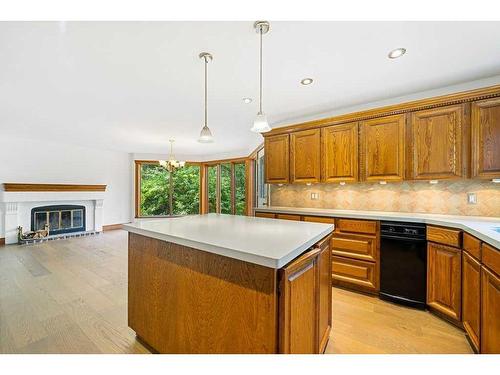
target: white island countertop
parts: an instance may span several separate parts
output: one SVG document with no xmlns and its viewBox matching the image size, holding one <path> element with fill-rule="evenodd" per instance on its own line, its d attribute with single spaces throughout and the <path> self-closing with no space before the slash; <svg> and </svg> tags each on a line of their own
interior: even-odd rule
<svg viewBox="0 0 500 375">
<path fill-rule="evenodd" d="M 195 215 L 143 221 L 123 225 L 124 229 L 130 232 L 161 240 L 265 266 L 273 268 L 281 268 L 334 230 L 334 225 L 283 220 L 271 220 L 264 218 L 218 214 L 209 214 L 205 215 Z"/>
<path fill-rule="evenodd" d="M 500 250 L 500 218 L 496 217 L 465 216 L 419 213 L 390 212 L 380 211 L 343 210 L 335 209 L 303 208 L 286 207 L 271 206 L 255 208 L 255 211 L 264 212 L 293 214 L 302 215 L 321 216 L 345 218 L 380 220 L 391 221 L 414 222 L 457 228 L 465 231 L 496 248 Z"/>
</svg>

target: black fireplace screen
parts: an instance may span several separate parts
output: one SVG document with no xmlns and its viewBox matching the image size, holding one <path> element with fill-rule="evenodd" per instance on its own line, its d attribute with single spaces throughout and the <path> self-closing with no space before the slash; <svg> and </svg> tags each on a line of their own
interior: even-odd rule
<svg viewBox="0 0 500 375">
<path fill-rule="evenodd" d="M 77 205 L 54 205 L 50 206 L 46 206 L 33 208 L 31 211 L 31 231 L 43 230 L 48 224 L 50 235 L 75 232 L 85 231 L 86 226 L 85 221 L 85 207 Z"/>
</svg>

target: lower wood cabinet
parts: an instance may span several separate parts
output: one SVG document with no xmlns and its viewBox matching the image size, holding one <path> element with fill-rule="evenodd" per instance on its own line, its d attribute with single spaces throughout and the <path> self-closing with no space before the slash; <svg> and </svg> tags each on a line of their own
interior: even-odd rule
<svg viewBox="0 0 500 375">
<path fill-rule="evenodd" d="M 454 247 L 428 242 L 427 253 L 427 303 L 429 307 L 456 322 L 460 322 L 461 318 L 461 250 Z"/>
<path fill-rule="evenodd" d="M 297 215 L 289 214 L 276 214 L 276 218 L 278 219 L 287 220 L 297 221 L 301 221 L 301 216 Z"/>
<path fill-rule="evenodd" d="M 314 248 L 304 254 L 291 263 L 280 270 L 279 304 L 280 308 L 279 322 L 280 328 L 279 347 L 280 353 L 307 354 L 313 354 L 323 352 L 326 347 L 331 327 L 331 276 L 329 268 L 330 252 L 329 237 L 321 242 Z"/>
<path fill-rule="evenodd" d="M 481 269 L 481 283 L 482 285 L 481 292 L 481 353 L 500 354 L 500 278 L 492 272 L 483 266 Z"/>
<path fill-rule="evenodd" d="M 260 212 L 256 212 L 255 215 L 255 217 L 268 218 L 276 218 L 276 215 L 274 213 Z"/>
<path fill-rule="evenodd" d="M 346 235 L 337 235 L 332 238 L 332 255 L 343 256 L 362 260 L 376 262 L 377 260 L 377 248 L 376 237 L 371 236 L 353 235 L 352 236 Z"/>
<path fill-rule="evenodd" d="M 470 340 L 471 344 L 477 353 L 480 349 L 480 335 L 481 321 L 480 317 L 481 297 L 481 264 L 464 250 L 462 256 L 462 320 L 464 328 Z"/>
<path fill-rule="evenodd" d="M 379 290 L 379 282 L 377 272 L 376 264 L 372 262 L 368 262 L 359 260 L 336 256 L 332 256 L 332 275 L 333 283 L 340 286 L 371 292 L 375 292 Z"/>
</svg>

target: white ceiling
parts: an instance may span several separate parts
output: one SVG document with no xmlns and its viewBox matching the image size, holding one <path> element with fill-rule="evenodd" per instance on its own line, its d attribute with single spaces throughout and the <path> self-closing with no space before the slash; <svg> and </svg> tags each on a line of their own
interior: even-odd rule
<svg viewBox="0 0 500 375">
<path fill-rule="evenodd" d="M 177 154 L 205 155 L 248 152 L 261 142 L 261 137 L 249 131 L 257 110 L 258 78 L 258 37 L 250 22 L 0 22 L 0 125 L 2 134 L 70 142 L 82 145 L 138 153 L 166 153 L 169 138 L 175 138 Z M 271 22 L 271 32 L 264 36 L 264 109 L 271 123 L 280 123 L 293 118 L 482 78 L 500 74 L 500 22 Z M 197 53 L 209 50 L 215 57 L 209 68 L 209 125 L 216 139 L 214 144 L 200 144 L 196 141 L 203 122 L 203 64 Z M 395 47 L 405 47 L 408 53 L 400 59 L 390 60 L 386 54 Z M 312 86 L 302 86 L 298 83 L 304 76 L 316 79 Z M 254 97 L 254 103 L 244 105 L 242 97 Z"/>
</svg>

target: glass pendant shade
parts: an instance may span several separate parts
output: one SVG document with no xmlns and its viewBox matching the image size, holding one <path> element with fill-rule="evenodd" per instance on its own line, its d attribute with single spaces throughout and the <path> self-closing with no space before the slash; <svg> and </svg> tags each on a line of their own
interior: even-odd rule
<svg viewBox="0 0 500 375">
<path fill-rule="evenodd" d="M 210 130 L 208 126 L 205 125 L 202 129 L 200 133 L 200 138 L 199 136 L 198 142 L 203 143 L 210 143 L 214 142 L 214 139 Z"/>
<path fill-rule="evenodd" d="M 264 133 L 270 131 L 271 129 L 267 120 L 267 116 L 263 113 L 259 112 L 256 117 L 254 121 L 253 127 L 251 129 L 252 132 L 260 133 Z"/>
</svg>

